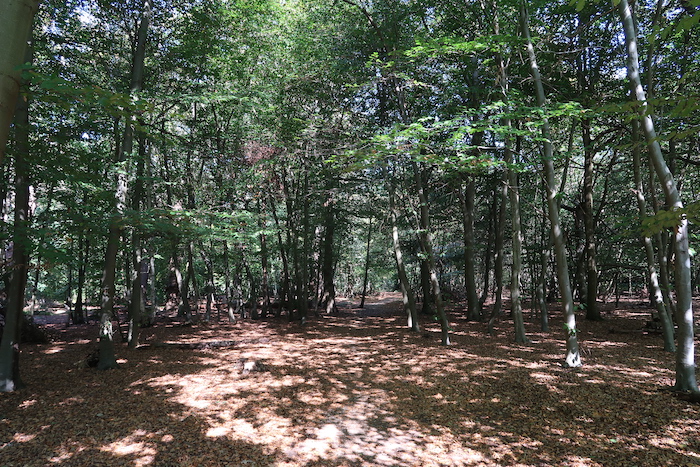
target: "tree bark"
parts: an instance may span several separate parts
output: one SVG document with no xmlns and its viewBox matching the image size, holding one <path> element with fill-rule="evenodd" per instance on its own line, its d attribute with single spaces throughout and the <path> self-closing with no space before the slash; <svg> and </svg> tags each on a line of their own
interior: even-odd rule
<svg viewBox="0 0 700 467">
<path fill-rule="evenodd" d="M 420 332 L 417 308 L 415 300 L 415 296 L 409 282 L 403 258 L 403 254 L 400 243 L 398 224 L 398 211 L 395 201 L 395 190 L 392 184 L 389 188 L 389 204 L 392 233 L 393 249 L 403 298 L 404 308 L 407 313 L 408 327 L 415 332 Z"/>
<path fill-rule="evenodd" d="M 7 392 L 16 390 L 24 387 L 20 374 L 19 367 L 21 331 L 25 301 L 25 291 L 27 279 L 30 246 L 29 191 L 30 183 L 29 178 L 29 104 L 27 98 L 22 98 L 17 101 L 16 118 L 16 141 L 14 155 L 15 181 L 14 220 L 12 240 L 12 273 L 7 298 L 7 305 L 5 317 L 5 323 L 0 344 L 0 392 Z M 31 61 L 31 48 L 27 48 L 27 55 Z"/>
<path fill-rule="evenodd" d="M 335 231 L 335 211 L 333 202 L 330 198 L 327 203 L 325 218 L 325 230 L 323 238 L 323 262 L 322 266 L 323 288 L 323 294 L 321 303 L 327 314 L 337 311 L 336 301 L 335 280 L 335 267 L 334 247 Z M 361 307 L 364 305 L 364 300 L 366 292 L 366 273 L 363 291 Z M 371 220 L 369 230 L 371 231 Z M 368 257 L 365 263 L 368 264 Z"/>
<path fill-rule="evenodd" d="M 114 315 L 113 311 L 117 257 L 121 240 L 121 234 L 124 227 L 123 215 L 126 207 L 128 186 L 127 181 L 127 175 L 121 166 L 126 162 L 127 155 L 132 152 L 134 135 L 133 122 L 133 115 L 127 119 L 122 145 L 117 152 L 117 168 L 115 198 L 115 210 L 109 225 L 108 241 L 105 256 L 105 267 L 102 283 L 102 293 L 99 336 L 100 350 L 98 369 L 104 370 L 118 367 L 114 351 L 113 332 L 111 321 Z M 136 46 L 133 54 L 130 89 L 133 93 L 137 93 L 143 88 L 143 76 L 147 33 L 151 16 L 152 0 L 144 0 L 140 23 L 138 29 Z"/>
<path fill-rule="evenodd" d="M 502 313 L 502 305 L 504 262 L 504 242 L 506 223 L 506 203 L 508 191 L 507 182 L 507 173 L 504 172 L 500 181 L 499 189 L 495 190 L 494 195 L 497 190 L 498 194 L 498 211 L 495 232 L 494 251 L 495 255 L 494 268 L 495 292 L 495 299 L 488 324 L 488 330 L 489 334 L 493 335 L 493 327 L 495 323 L 500 317 Z"/>
<path fill-rule="evenodd" d="M 449 324 L 442 300 L 441 288 L 439 283 L 436 264 L 432 242 L 432 235 L 430 228 L 429 206 L 423 183 L 423 176 L 417 164 L 414 161 L 413 165 L 415 182 L 420 205 L 420 230 L 419 235 L 423 252 L 427 258 L 430 274 L 433 297 L 435 304 L 438 319 L 441 325 L 441 333 L 442 345 L 446 346 L 450 346 Z"/>
<path fill-rule="evenodd" d="M 543 165 L 546 182 L 548 214 L 554 245 L 557 267 L 557 272 L 566 332 L 566 348 L 565 365 L 569 367 L 578 367 L 582 365 L 578 344 L 576 322 L 567 261 L 565 241 L 559 218 L 559 204 L 557 200 L 558 193 L 553 160 L 553 149 L 551 141 L 548 121 L 545 117 L 542 126 L 542 135 L 544 139 L 544 150 Z M 521 2 L 521 17 L 523 34 L 525 39 L 530 68 L 536 91 L 536 100 L 539 107 L 545 107 L 545 95 L 541 77 L 537 63 L 534 47 L 531 40 L 528 21 L 528 14 L 525 4 Z"/>
<path fill-rule="evenodd" d="M 674 336 L 674 329 L 672 320 L 668 311 L 664 304 L 664 300 L 655 266 L 655 256 L 651 238 L 643 235 L 642 240 L 645 252 L 647 264 L 647 278 L 650 288 L 651 300 L 658 314 L 659 319 L 662 325 L 664 345 L 664 350 L 671 352 L 676 352 Z M 640 219 L 643 219 L 646 215 L 646 202 L 643 189 L 643 183 L 641 173 L 640 151 L 638 143 L 639 137 L 639 122 L 632 120 L 632 135 L 633 145 L 632 149 L 634 177 L 635 187 L 634 191 L 636 195 Z"/>
<path fill-rule="evenodd" d="M 38 9 L 39 0 L 6 0 L 0 3 L 0 50 L 0 164 L 4 159 L 5 151 L 11 125 L 16 108 L 16 104 L 20 88 L 20 74 L 16 69 L 25 59 L 25 53 L 27 46 L 27 39 L 31 32 L 34 15 Z"/>
<path fill-rule="evenodd" d="M 688 219 L 681 219 L 674 233 L 676 308 L 676 323 L 678 327 L 676 358 L 676 380 L 674 388 L 680 391 L 699 392 L 696 375 L 694 340 L 694 320 L 692 307 L 691 264 L 688 235 Z M 619 0 L 618 7 L 625 36 L 625 43 L 627 51 L 627 72 L 633 94 L 639 105 L 639 119 L 647 142 L 649 158 L 662 185 L 667 204 L 674 209 L 682 209 L 683 205 L 674 178 L 663 157 L 652 118 L 648 110 L 646 97 L 639 74 L 639 60 L 637 50 L 637 39 L 632 12 L 627 0 Z"/>
<path fill-rule="evenodd" d="M 477 321 L 481 318 L 480 304 L 476 286 L 475 250 L 474 241 L 474 221 L 473 217 L 475 194 L 475 183 L 473 175 L 468 177 L 465 186 L 464 191 L 460 190 L 458 191 L 462 207 L 463 218 L 464 260 L 465 286 L 467 297 L 467 319 Z"/>
<path fill-rule="evenodd" d="M 590 133 L 590 120 L 584 118 L 581 122 L 583 136 L 584 154 L 583 212 L 584 216 L 585 247 L 586 268 L 586 319 L 596 321 L 602 320 L 597 302 L 598 286 L 598 273 L 596 261 L 595 218 L 593 210 L 593 191 L 594 151 L 592 144 Z"/>
<path fill-rule="evenodd" d="M 368 223 L 367 231 L 366 252 L 363 277 L 363 284 L 361 300 L 360 304 L 360 308 L 364 308 L 365 300 L 367 294 L 368 282 L 368 277 L 370 265 L 371 244 L 372 224 L 372 219 L 370 216 Z"/>
</svg>

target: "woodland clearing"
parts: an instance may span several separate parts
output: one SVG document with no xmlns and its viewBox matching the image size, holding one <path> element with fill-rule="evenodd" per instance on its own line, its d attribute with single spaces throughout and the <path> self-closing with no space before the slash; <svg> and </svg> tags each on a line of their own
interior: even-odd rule
<svg viewBox="0 0 700 467">
<path fill-rule="evenodd" d="M 558 465 L 581 466 L 700 466 L 700 406 L 675 398 L 668 390 L 674 379 L 674 355 L 663 351 L 660 335 L 643 331 L 651 311 L 639 300 L 603 305 L 604 322 L 578 321 L 584 366 L 575 370 L 562 367 L 564 348 L 561 314 L 552 309 L 550 334 L 539 332 L 539 322 L 525 321 L 531 345 L 514 345 L 512 323 L 507 317 L 497 323 L 495 336 L 486 335 L 487 324 L 464 321 L 462 310 L 450 309 L 453 346 L 440 346 L 439 324 L 426 321 L 420 334 L 411 334 L 395 294 L 373 300 L 362 311 L 346 300 L 337 314 L 312 317 L 304 327 L 278 319 L 186 325 L 164 318 L 142 331 L 140 348 L 117 347 L 120 369 L 101 372 L 80 364 L 95 347 L 96 325 L 45 324 L 54 336 L 50 344 L 24 344 L 20 361 L 25 390 L 0 394 L 0 464 L 4 466 L 240 466 L 307 466 L 320 465 L 439 466 Z M 234 341 L 229 348 L 190 349 L 152 344 L 217 342 Z"/>
</svg>

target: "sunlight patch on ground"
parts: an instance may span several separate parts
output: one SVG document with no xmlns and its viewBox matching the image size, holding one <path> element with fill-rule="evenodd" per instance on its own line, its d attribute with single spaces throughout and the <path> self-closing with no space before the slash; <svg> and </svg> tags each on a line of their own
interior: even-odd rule
<svg viewBox="0 0 700 467">
<path fill-rule="evenodd" d="M 110 453 L 118 457 L 133 456 L 133 465 L 137 467 L 149 465 L 154 461 L 157 453 L 153 440 L 155 434 L 147 432 L 143 430 L 136 430 L 130 435 L 100 448 L 101 451 Z"/>
</svg>

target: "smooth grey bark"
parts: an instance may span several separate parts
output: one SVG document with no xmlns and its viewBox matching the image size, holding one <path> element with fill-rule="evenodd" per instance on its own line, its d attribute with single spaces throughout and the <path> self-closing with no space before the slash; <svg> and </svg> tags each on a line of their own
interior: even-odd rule
<svg viewBox="0 0 700 467">
<path fill-rule="evenodd" d="M 400 243 L 398 224 L 398 211 L 395 200 L 395 190 L 392 184 L 389 188 L 389 205 L 392 233 L 392 240 L 394 256 L 396 263 L 403 299 L 404 308 L 407 313 L 408 327 L 415 332 L 420 332 L 415 296 L 409 282 L 403 258 L 403 254 Z"/>
<path fill-rule="evenodd" d="M 0 164 L 3 161 L 10 128 L 16 108 L 16 104 L 20 88 L 20 74 L 16 69 L 25 59 L 25 52 L 27 48 L 27 39 L 31 32 L 34 15 L 38 9 L 39 0 L 5 0 L 0 3 L 0 137 Z"/>
<path fill-rule="evenodd" d="M 665 305 L 655 265 L 655 259 L 654 250 L 651 238 L 645 235 L 641 239 L 645 251 L 647 266 L 647 278 L 650 288 L 651 300 L 656 310 L 662 326 L 664 346 L 664 350 L 671 352 L 676 352 L 674 336 L 674 329 L 672 319 Z M 646 217 L 646 200 L 644 194 L 643 183 L 641 172 L 640 152 L 638 143 L 639 141 L 639 122 L 632 120 L 632 138 L 633 144 L 632 149 L 633 161 L 634 181 L 635 185 L 634 192 L 636 196 L 640 219 Z"/>
<path fill-rule="evenodd" d="M 681 219 L 674 233 L 675 270 L 676 310 L 676 323 L 678 327 L 676 358 L 676 380 L 674 388 L 680 391 L 699 392 L 696 375 L 694 339 L 694 319 L 692 307 L 691 264 L 688 235 L 688 219 Z M 640 123 L 647 142 L 648 154 L 661 184 L 668 206 L 677 209 L 683 209 L 683 204 L 673 176 L 663 157 L 652 118 L 648 110 L 646 95 L 640 79 L 637 46 L 637 39 L 632 12 L 627 0 L 619 0 L 618 8 L 624 32 L 627 55 L 627 73 L 633 95 L 638 103 Z"/>
<path fill-rule="evenodd" d="M 558 193 L 553 160 L 554 155 L 551 140 L 548 119 L 545 118 L 542 125 L 543 147 L 544 151 L 543 168 L 546 181 L 548 214 L 554 246 L 557 268 L 557 275 L 566 332 L 566 347 L 565 366 L 572 367 L 578 367 L 582 365 L 579 349 L 573 299 L 571 289 L 565 242 L 559 216 L 559 204 L 557 200 Z M 521 15 L 522 30 L 526 45 L 531 74 L 535 85 L 537 106 L 544 108 L 546 104 L 544 90 L 533 44 L 530 35 L 527 9 L 524 3 L 521 3 L 520 11 Z"/>
</svg>

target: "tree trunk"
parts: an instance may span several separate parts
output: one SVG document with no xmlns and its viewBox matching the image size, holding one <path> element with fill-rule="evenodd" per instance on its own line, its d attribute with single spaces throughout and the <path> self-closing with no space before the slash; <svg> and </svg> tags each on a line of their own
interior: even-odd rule
<svg viewBox="0 0 700 467">
<path fill-rule="evenodd" d="M 694 342 L 694 320 L 692 307 L 691 266 L 688 236 L 688 219 L 681 219 L 674 234 L 675 268 L 675 286 L 677 299 L 676 322 L 678 329 L 676 360 L 676 380 L 674 388 L 680 391 L 698 392 L 696 373 Z M 639 106 L 639 117 L 647 143 L 649 156 L 661 184 L 668 205 L 677 209 L 684 208 L 674 178 L 665 161 L 658 141 L 652 118 L 648 111 L 645 92 L 642 86 L 639 74 L 639 63 L 637 49 L 637 40 L 632 13 L 627 0 L 619 0 L 618 5 L 624 32 L 627 52 L 627 71 L 632 91 Z"/>
<path fill-rule="evenodd" d="M 270 196 L 270 206 L 277 233 L 278 246 L 282 263 L 282 288 L 280 300 L 280 306 L 277 313 L 279 316 L 282 307 L 289 308 L 290 284 L 290 277 L 288 259 L 287 250 L 285 246 L 285 243 L 282 238 L 282 229 L 276 211 L 276 209 L 273 196 Z"/>
<path fill-rule="evenodd" d="M 543 163 L 546 182 L 548 213 L 554 245 L 557 267 L 557 273 L 562 304 L 562 310 L 565 321 L 566 337 L 566 350 L 565 365 L 569 367 L 578 367 L 582 365 L 578 344 L 576 322 L 567 261 L 565 241 L 559 218 L 559 204 L 557 200 L 558 193 L 553 162 L 553 149 L 550 136 L 548 120 L 545 118 L 542 125 L 542 131 L 544 151 Z M 526 44 L 531 73 L 535 85 L 537 105 L 541 107 L 545 107 L 545 94 L 529 30 L 528 17 L 526 6 L 522 2 L 521 11 L 522 29 Z"/>
<path fill-rule="evenodd" d="M 105 257 L 105 267 L 102 283 L 102 292 L 99 339 L 100 343 L 100 351 L 98 369 L 104 370 L 118 367 L 114 351 L 112 323 L 115 287 L 115 282 L 117 259 L 123 226 L 123 214 L 125 210 L 127 201 L 127 174 L 118 166 L 116 178 L 115 205 L 114 213 L 110 222 L 107 247 Z M 136 45 L 133 55 L 130 89 L 133 93 L 137 93 L 142 89 L 147 35 L 151 14 L 151 0 L 145 0 L 139 25 Z M 133 115 L 127 118 L 122 146 L 118 149 L 116 165 L 122 165 L 133 149 Z"/>
<path fill-rule="evenodd" d="M 432 235 L 430 229 L 429 206 L 423 182 L 423 175 L 417 164 L 414 161 L 413 165 L 415 182 L 420 205 L 420 238 L 422 249 L 428 261 L 433 295 L 438 319 L 441 325 L 441 331 L 442 345 L 446 346 L 450 345 L 449 324 L 442 300 L 441 290 L 438 278 L 435 258 L 432 243 Z"/>
<path fill-rule="evenodd" d="M 676 352 L 673 323 L 667 309 L 664 304 L 664 300 L 655 266 L 655 256 L 651 238 L 647 236 L 643 236 L 642 241 L 646 255 L 647 267 L 647 278 L 650 288 L 651 301 L 655 308 L 662 326 L 664 345 L 664 350 L 671 352 Z M 632 151 L 635 187 L 635 191 L 640 218 L 643 219 L 646 215 L 646 202 L 643 189 L 643 183 L 641 173 L 640 151 L 638 143 L 639 141 L 639 122 L 632 120 L 632 138 L 633 142 Z"/>
<path fill-rule="evenodd" d="M 408 327 L 415 332 L 420 332 L 417 308 L 415 300 L 415 296 L 409 282 L 403 259 L 403 255 L 400 243 L 398 225 L 398 211 L 395 201 L 395 190 L 390 181 L 389 192 L 389 200 L 390 216 L 392 228 L 392 233 L 393 249 L 403 298 L 404 308 L 407 313 Z"/>
<path fill-rule="evenodd" d="M 78 279 L 76 297 L 76 301 L 74 305 L 74 324 L 81 324 L 85 322 L 86 314 L 85 310 L 84 297 L 85 279 L 87 267 L 87 260 L 89 256 L 90 248 L 89 239 L 82 231 L 79 236 L 79 241 L 78 246 L 79 250 L 78 255 Z"/>
<path fill-rule="evenodd" d="M 476 285 L 475 251 L 474 242 L 474 221 L 473 217 L 475 193 L 475 183 L 473 175 L 468 177 L 464 191 L 460 190 L 458 193 L 461 201 L 463 216 L 464 261 L 465 286 L 467 297 L 467 319 L 478 321 L 481 317 L 481 313 Z"/>
<path fill-rule="evenodd" d="M 370 262 L 372 225 L 372 219 L 370 216 L 368 224 L 367 231 L 366 253 L 363 278 L 363 284 L 362 295 L 360 304 L 360 308 L 364 308 L 365 299 L 367 294 L 368 280 L 368 275 L 370 266 Z"/>
<path fill-rule="evenodd" d="M 5 317 L 5 323 L 0 344 L 0 392 L 7 392 L 16 390 L 24 387 L 19 370 L 21 330 L 24 309 L 30 244 L 29 195 L 29 121 L 29 106 L 26 98 L 22 98 L 17 101 L 16 118 L 16 144 L 14 153 L 15 171 L 15 192 L 14 221 L 12 241 L 12 272 L 7 299 L 7 305 Z M 27 48 L 28 54 L 31 61 L 31 48 Z"/>
<path fill-rule="evenodd" d="M 323 240 L 323 262 L 322 266 L 323 288 L 323 295 L 321 300 L 321 304 L 325 309 L 325 313 L 332 313 L 337 311 L 334 275 L 335 269 L 334 247 L 335 229 L 335 212 L 332 200 L 328 200 L 327 211 L 325 217 L 325 230 Z M 365 279 L 361 307 L 363 306 L 366 292 L 366 274 Z M 368 264 L 369 258 L 367 255 L 366 264 Z M 369 230 L 371 231 L 371 219 Z"/>
<path fill-rule="evenodd" d="M 499 188 L 494 191 L 494 198 L 499 199 L 498 206 L 498 211 L 495 232 L 494 250 L 495 254 L 494 268 L 495 290 L 495 299 L 488 323 L 488 330 L 489 334 L 493 335 L 493 327 L 496 321 L 501 316 L 502 310 L 503 279 L 504 265 L 504 242 L 506 223 L 506 203 L 508 190 L 507 183 L 508 174 L 504 172 L 500 181 Z M 498 196 L 495 195 L 498 191 Z"/>
<path fill-rule="evenodd" d="M 586 270 L 586 319 L 597 321 L 602 320 L 597 302 L 598 286 L 598 273 L 596 261 L 595 218 L 593 210 L 593 188 L 594 154 L 590 134 L 590 120 L 584 118 L 581 122 L 583 136 L 584 154 L 584 159 L 583 208 L 584 218 Z"/>
<path fill-rule="evenodd" d="M 0 51 L 0 164 L 4 160 L 5 150 L 10 128 L 16 108 L 16 104 L 20 88 L 20 74 L 16 69 L 25 59 L 25 53 L 27 46 L 27 38 L 30 37 L 34 15 L 38 9 L 39 0 L 7 0 L 0 3 Z"/>
<path fill-rule="evenodd" d="M 229 254 L 228 241 L 223 239 L 224 268 L 225 270 L 226 307 L 228 320 L 232 323 L 236 322 L 235 314 L 236 308 L 234 301 L 229 262 Z"/>
<path fill-rule="evenodd" d="M 206 301 L 204 319 L 205 322 L 211 322 L 211 313 L 212 307 L 215 301 L 214 296 L 215 292 L 214 271 L 214 266 L 210 255 L 207 254 L 203 244 L 200 247 L 200 253 L 206 269 L 206 288 L 205 286 Z"/>
</svg>

